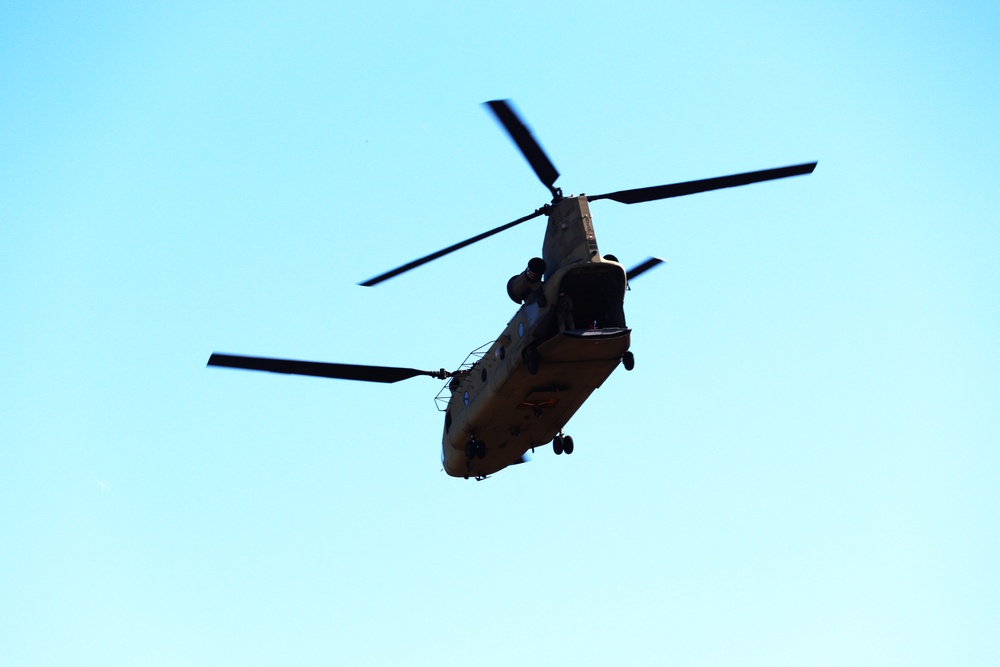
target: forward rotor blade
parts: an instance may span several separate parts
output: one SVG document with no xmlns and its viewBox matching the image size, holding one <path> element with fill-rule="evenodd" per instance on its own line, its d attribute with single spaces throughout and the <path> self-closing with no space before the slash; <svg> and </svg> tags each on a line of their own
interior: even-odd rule
<svg viewBox="0 0 1000 667">
<path fill-rule="evenodd" d="M 359 284 L 363 286 L 373 286 L 415 268 L 432 261 L 503 231 L 548 212 L 549 208 L 548 204 L 538 209 L 533 213 L 471 238 L 443 249 L 421 258 L 410 262 Z"/>
<path fill-rule="evenodd" d="M 650 257 L 627 271 L 627 281 L 630 282 L 637 277 L 663 263 L 665 261 L 659 258 Z"/>
<path fill-rule="evenodd" d="M 593 196 L 588 196 L 588 201 L 609 199 L 626 204 L 632 204 L 688 195 L 703 192 L 812 173 L 818 162 L 812 162 L 803 164 L 686 182 L 673 184 L 626 190 Z"/>
<path fill-rule="evenodd" d="M 427 371 L 408 368 L 341 364 L 243 356 L 213 353 L 208 362 L 208 366 L 224 367 L 278 373 L 383 383 L 392 383 L 422 375 L 443 379 L 451 375 L 446 371 Z"/>
<path fill-rule="evenodd" d="M 554 184 L 559 177 L 559 173 L 536 140 L 529 129 L 515 112 L 508 100 L 494 100 L 485 103 L 504 127 L 531 166 L 542 183 L 555 195 L 556 191 Z"/>
</svg>

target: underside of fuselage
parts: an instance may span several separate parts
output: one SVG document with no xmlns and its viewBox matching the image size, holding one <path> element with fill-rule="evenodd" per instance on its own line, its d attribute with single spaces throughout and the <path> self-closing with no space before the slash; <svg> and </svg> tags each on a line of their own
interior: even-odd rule
<svg viewBox="0 0 1000 667">
<path fill-rule="evenodd" d="M 532 375 L 526 366 L 512 374 L 499 390 L 480 397 L 481 405 L 469 411 L 470 419 L 463 425 L 451 424 L 452 433 L 445 436 L 445 471 L 454 476 L 485 477 L 519 461 L 529 450 L 549 444 L 562 430 L 569 420 L 596 388 L 600 386 L 618 365 L 629 344 L 630 332 L 627 328 L 562 332 L 541 346 L 538 352 L 543 356 L 536 373 Z M 483 444 L 485 450 L 483 458 L 469 456 L 465 446 L 470 441 Z"/>
</svg>

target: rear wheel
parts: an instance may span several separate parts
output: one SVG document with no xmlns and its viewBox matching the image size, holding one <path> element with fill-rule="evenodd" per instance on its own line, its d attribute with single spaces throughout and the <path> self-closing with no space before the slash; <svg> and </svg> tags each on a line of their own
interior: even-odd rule
<svg viewBox="0 0 1000 667">
<path fill-rule="evenodd" d="M 572 437 L 568 436 L 563 437 L 563 448 L 564 452 L 568 455 L 572 454 L 574 450 L 574 443 Z"/>
<path fill-rule="evenodd" d="M 555 454 L 558 455 L 562 454 L 564 450 L 564 440 L 562 436 L 557 435 L 554 439 L 552 443 Z"/>
<path fill-rule="evenodd" d="M 633 370 L 635 362 L 634 356 L 631 351 L 626 351 L 622 357 L 622 363 L 627 371 Z"/>
</svg>

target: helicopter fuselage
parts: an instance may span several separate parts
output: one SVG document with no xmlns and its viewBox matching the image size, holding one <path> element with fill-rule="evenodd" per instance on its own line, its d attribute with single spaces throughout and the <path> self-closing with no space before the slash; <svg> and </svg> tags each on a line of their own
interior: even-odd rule
<svg viewBox="0 0 1000 667">
<path fill-rule="evenodd" d="M 485 477 L 521 460 L 528 450 L 547 444 L 560 435 L 565 424 L 620 363 L 630 344 L 630 330 L 626 327 L 622 304 L 626 288 L 626 271 L 617 261 L 600 256 L 585 196 L 557 200 L 552 206 L 542 252 L 546 263 L 545 278 L 528 297 L 501 334 L 473 365 L 455 375 L 448 384 L 451 394 L 446 410 L 442 458 L 447 474 L 462 477 Z"/>
</svg>

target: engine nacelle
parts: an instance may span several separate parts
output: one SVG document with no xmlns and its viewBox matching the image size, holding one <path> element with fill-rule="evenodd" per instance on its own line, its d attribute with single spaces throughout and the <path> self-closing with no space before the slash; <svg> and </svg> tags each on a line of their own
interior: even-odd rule
<svg viewBox="0 0 1000 667">
<path fill-rule="evenodd" d="M 526 270 L 510 278 L 507 284 L 507 291 L 509 296 L 514 302 L 519 304 L 528 300 L 531 295 L 539 285 L 546 269 L 546 264 L 543 259 L 536 257 L 529 260 Z"/>
</svg>

